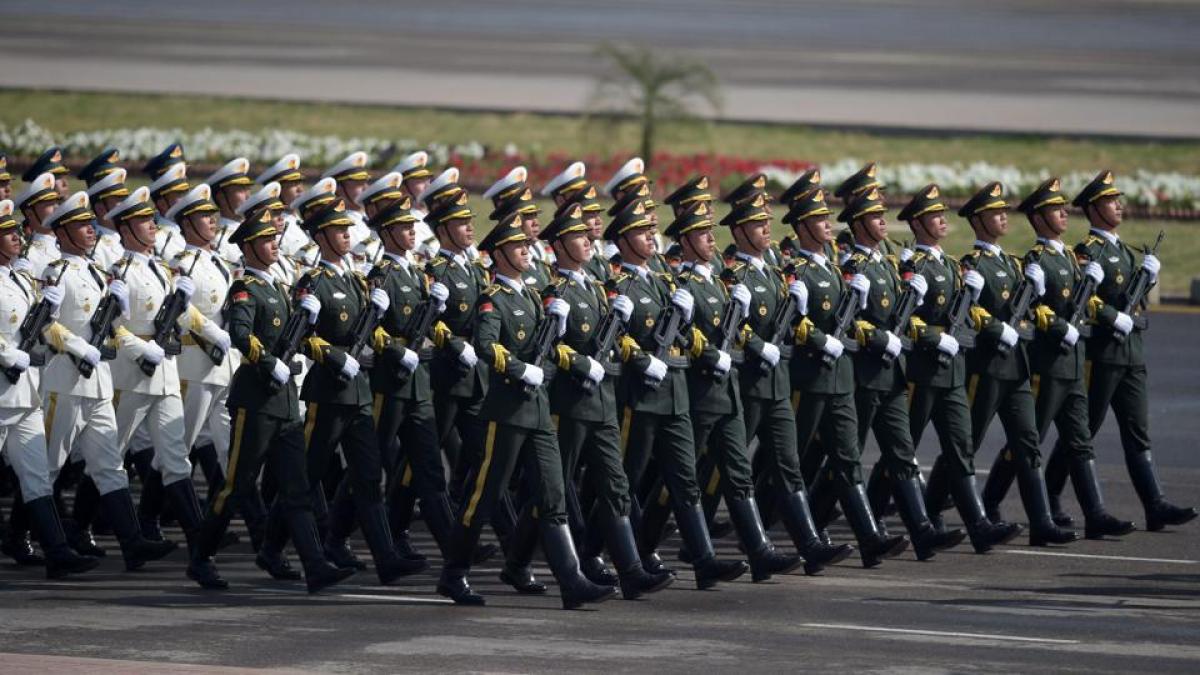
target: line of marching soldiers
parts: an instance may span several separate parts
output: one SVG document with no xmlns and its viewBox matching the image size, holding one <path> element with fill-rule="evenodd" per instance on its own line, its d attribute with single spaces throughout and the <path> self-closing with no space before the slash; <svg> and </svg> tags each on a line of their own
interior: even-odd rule
<svg viewBox="0 0 1200 675">
<path fill-rule="evenodd" d="M 20 192 L 0 205 L 0 445 L 17 487 L 2 550 L 22 564 L 42 564 L 52 579 L 93 569 L 107 552 L 93 538 L 94 527 L 112 531 L 128 571 L 166 556 L 177 547 L 159 528 L 169 514 L 187 537 L 187 576 L 205 588 L 226 588 L 214 561 L 234 514 L 244 519 L 260 569 L 317 591 L 366 568 L 347 543 L 360 531 L 382 585 L 428 567 L 407 536 L 418 507 L 444 562 L 436 590 L 460 604 L 484 604 L 467 582 L 471 566 L 503 554 L 502 580 L 523 594 L 547 592 L 530 567 L 539 543 L 567 607 L 660 591 L 676 578 L 658 551 L 672 517 L 683 544 L 678 554 L 702 589 L 751 573 L 754 582 L 802 568 L 809 575 L 853 555 L 856 546 L 830 541 L 826 526 L 844 515 L 865 568 L 912 548 L 922 561 L 967 539 L 978 554 L 1010 541 L 1025 529 L 1003 518 L 999 506 L 1015 479 L 1033 545 L 1064 544 L 1078 538 L 1059 499 L 1069 477 L 1090 538 L 1125 535 L 1136 527 L 1105 510 L 1091 444 L 1110 407 L 1116 412 L 1130 477 L 1152 532 L 1196 518 L 1196 511 L 1166 501 L 1151 458 L 1143 345 L 1145 297 L 1161 270 L 1153 251 L 1136 252 L 1120 238 L 1121 196 L 1111 172 L 1103 171 L 1071 200 L 1050 178 L 1017 205 L 1038 236 L 1037 245 L 1021 258 L 1002 250 L 1010 208 L 1001 183 L 986 184 L 957 211 L 976 234 L 973 250 L 957 260 L 941 249 L 949 213 L 935 184 L 918 191 L 898 214 L 914 235 L 911 251 L 892 242 L 875 165 L 868 165 L 836 188 L 844 230 L 836 240 L 819 171 L 807 171 L 776 200 L 758 174 L 724 197 L 731 211 L 716 223 L 707 177 L 691 180 L 664 199 L 674 217 L 662 233 L 643 162 L 631 159 L 598 190 L 577 161 L 540 189 L 557 207 L 544 226 L 524 167 L 515 167 L 486 191 L 495 225 L 477 241 L 474 215 L 453 167 L 433 176 L 425 153 L 414 153 L 373 181 L 365 153 L 353 153 L 306 186 L 297 155 L 287 155 L 252 179 L 248 160 L 236 158 L 193 187 L 180 146 L 172 144 L 143 167 L 150 186 L 130 190 L 116 150 L 105 150 L 78 173 L 87 190 L 71 193 L 60 150 L 52 147 L 24 173 Z M 973 458 L 995 416 L 1007 440 L 980 492 Z M 926 478 L 913 450 L 932 422 L 941 452 Z M 1064 242 L 1071 203 L 1083 211 L 1090 232 L 1072 249 Z M 717 558 L 712 539 L 733 532 L 746 560 Z M 865 472 L 860 453 L 872 433 L 882 454 Z M 734 243 L 722 255 L 712 234 L 728 226 Z M 767 532 L 779 520 L 791 541 L 777 548 Z M 882 519 L 894 507 L 906 534 L 889 532 Z M 1040 447 L 1053 423 L 1059 439 L 1044 462 Z M 776 212 L 791 233 L 777 243 L 771 236 Z M 140 502 L 130 497 L 127 467 L 141 480 Z M 11 176 L 0 166 L 0 197 L 11 197 Z M 208 491 L 199 499 L 192 467 L 199 464 Z M 964 529 L 944 524 L 947 508 L 957 508 Z M 303 565 L 296 571 L 284 552 L 290 541 Z M 489 523 L 502 547 L 479 541 Z"/>
</svg>

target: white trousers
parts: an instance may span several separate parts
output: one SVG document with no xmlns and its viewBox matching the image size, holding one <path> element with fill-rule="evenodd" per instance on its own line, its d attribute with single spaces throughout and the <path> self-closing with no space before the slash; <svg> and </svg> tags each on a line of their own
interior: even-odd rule
<svg viewBox="0 0 1200 675">
<path fill-rule="evenodd" d="M 118 445 L 122 453 L 131 448 L 130 444 L 138 428 L 145 422 L 154 450 L 153 467 L 162 474 L 165 486 L 191 477 L 191 466 L 188 456 L 190 451 L 184 443 L 184 419 L 182 398 L 177 394 L 154 395 L 122 390 L 116 408 L 116 421 L 119 432 Z"/>
<path fill-rule="evenodd" d="M 39 408 L 0 408 L 0 448 L 9 464 L 14 470 L 19 482 L 23 499 L 27 502 L 52 494 L 52 484 L 49 477 L 49 460 L 46 447 L 44 412 Z"/>
<path fill-rule="evenodd" d="M 49 393 L 44 396 L 46 427 L 49 431 L 48 452 L 51 484 L 73 450 L 85 461 L 85 472 L 94 482 L 100 495 L 128 487 L 128 477 L 124 469 L 123 455 L 118 444 L 118 430 L 114 409 L 111 400 L 73 396 L 69 394 Z"/>
<path fill-rule="evenodd" d="M 185 424 L 184 439 L 184 446 L 189 449 L 207 444 L 213 445 L 216 450 L 219 463 L 223 472 L 227 470 L 231 433 L 231 418 L 226 405 L 228 394 L 228 386 L 184 381 L 183 407 Z"/>
</svg>

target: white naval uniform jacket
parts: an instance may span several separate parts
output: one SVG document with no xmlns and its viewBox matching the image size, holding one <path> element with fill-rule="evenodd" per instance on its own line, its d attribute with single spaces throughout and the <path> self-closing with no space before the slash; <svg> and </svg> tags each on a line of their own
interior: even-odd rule
<svg viewBox="0 0 1200 675">
<path fill-rule="evenodd" d="M 36 278 L 40 278 L 47 265 L 59 259 L 61 255 L 55 236 L 39 233 L 34 233 L 25 257 L 32 264 L 29 273 Z"/>
<path fill-rule="evenodd" d="M 22 272 L 15 272 L 7 267 L 0 267 L 0 351 L 17 348 L 21 340 L 20 325 L 37 301 L 33 278 Z M 0 409 L 32 409 L 38 407 L 41 401 L 38 392 L 39 373 L 37 368 L 31 367 L 23 372 L 17 383 L 11 383 L 5 375 L 0 374 Z"/>
<path fill-rule="evenodd" d="M 171 267 L 176 274 L 187 274 L 191 269 L 191 277 L 195 285 L 195 291 L 190 301 L 191 306 L 209 320 L 223 325 L 222 311 L 227 294 L 234 278 L 227 264 L 215 253 L 190 246 L 172 261 Z M 182 352 L 176 359 L 180 380 L 223 386 L 228 386 L 240 360 L 235 350 L 228 351 L 221 365 L 214 364 L 207 354 L 202 338 L 194 332 L 185 332 L 182 337 Z M 201 258 L 196 261 L 197 254 Z"/>
<path fill-rule="evenodd" d="M 42 335 L 55 353 L 42 369 L 41 388 L 42 395 L 53 393 L 87 398 L 112 399 L 113 385 L 109 362 L 103 360 L 97 364 L 91 377 L 86 378 L 81 375 L 66 343 L 74 336 L 84 341 L 90 340 L 92 334 L 89 322 L 101 299 L 107 293 L 107 279 L 105 271 L 81 256 L 67 255 L 57 263 L 48 267 L 43 275 L 43 283 L 49 285 L 57 283 L 64 291 L 64 298 L 56 320 Z"/>
<path fill-rule="evenodd" d="M 218 254 L 230 265 L 231 269 L 239 269 L 242 262 L 242 254 L 238 245 L 231 243 L 229 239 L 240 225 L 240 221 L 220 216 L 218 224 L 219 229 L 213 244 L 216 245 L 219 240 Z M 163 258 L 167 261 L 172 258 Z"/>
<path fill-rule="evenodd" d="M 184 250 L 186 242 L 178 224 L 156 215 L 156 225 L 158 229 L 155 236 L 154 254 L 162 260 L 170 260 Z M 110 271 L 111 266 L 103 268 Z"/>
<path fill-rule="evenodd" d="M 117 390 L 160 396 L 180 394 L 180 382 L 176 358 L 168 354 L 157 366 L 152 375 L 147 376 L 137 364 L 145 342 L 152 340 L 155 332 L 154 320 L 163 302 L 173 291 L 172 274 L 166 264 L 132 252 L 114 273 L 119 277 L 124 268 L 124 280 L 129 292 L 129 314 L 118 320 L 116 332 L 118 353 L 112 364 L 113 384 Z M 188 310 L 182 313 L 178 321 L 181 335 L 186 335 L 188 331 L 200 331 L 209 320 L 189 305 Z"/>
<path fill-rule="evenodd" d="M 96 227 L 98 239 L 92 255 L 93 260 L 103 270 L 107 270 L 120 261 L 124 254 L 124 248 L 117 233 L 106 228 Z M 156 244 L 158 238 L 156 234 Z"/>
</svg>

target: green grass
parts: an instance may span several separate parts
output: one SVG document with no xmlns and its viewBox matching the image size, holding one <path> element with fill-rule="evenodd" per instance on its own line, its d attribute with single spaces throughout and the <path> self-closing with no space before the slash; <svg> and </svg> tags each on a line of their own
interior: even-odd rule
<svg viewBox="0 0 1200 675">
<path fill-rule="evenodd" d="M 498 148 L 514 142 L 519 148 L 536 153 L 560 152 L 568 155 L 631 153 L 637 148 L 638 130 L 633 124 L 622 124 L 606 130 L 586 125 L 580 117 L 524 114 L 459 112 L 429 109 L 318 103 L 279 102 L 192 96 L 78 93 L 26 90 L 0 90 L 0 121 L 11 125 L 30 118 L 55 132 L 141 126 L 188 129 L 247 129 L 284 128 L 309 133 L 348 136 L 365 135 L 449 143 L 476 141 Z M 884 162 L 987 162 L 1060 172 L 1107 167 L 1124 174 L 1135 169 L 1200 173 L 1200 142 L 1152 142 L 981 135 L 894 134 L 820 129 L 798 125 L 760 125 L 719 123 L 707 130 L 693 125 L 667 127 L 661 132 L 658 148 L 678 154 L 709 153 L 762 159 L 789 158 L 826 163 L 847 157 Z"/>
</svg>

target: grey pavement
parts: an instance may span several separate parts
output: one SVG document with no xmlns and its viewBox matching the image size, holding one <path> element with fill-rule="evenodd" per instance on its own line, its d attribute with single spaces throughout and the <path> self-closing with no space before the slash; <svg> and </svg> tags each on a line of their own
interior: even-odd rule
<svg viewBox="0 0 1200 675">
<path fill-rule="evenodd" d="M 137 573 L 123 573 L 112 557 L 91 575 L 49 583 L 34 572 L 0 564 L 0 672 L 159 672 L 254 668 L 331 672 L 561 672 L 565 671 L 758 672 L 847 669 L 857 671 L 1013 671 L 1197 672 L 1200 660 L 1200 525 L 1200 521 L 1165 533 L 1136 532 L 1124 538 L 1034 549 L 1019 540 L 985 556 L 961 547 L 920 564 L 909 553 L 874 570 L 863 570 L 855 557 L 817 577 L 785 576 L 760 585 L 740 580 L 706 592 L 694 590 L 692 574 L 682 568 L 676 585 L 642 602 L 615 600 L 588 611 L 562 612 L 554 594 L 541 598 L 519 597 L 498 581 L 494 563 L 474 571 L 473 584 L 489 598 L 487 608 L 453 608 L 433 592 L 435 570 L 390 587 L 378 587 L 368 572 L 333 590 L 311 598 L 295 585 L 271 581 L 255 568 L 246 544 L 221 553 L 217 564 L 234 586 L 227 593 L 204 593 L 184 578 L 182 553 Z M 1200 313 L 1154 313 L 1148 338 L 1154 448 L 1169 495 L 1179 503 L 1200 504 L 1200 460 L 1194 443 L 1200 432 L 1200 364 L 1194 356 Z M 1144 523 L 1125 474 L 1115 428 L 1110 422 L 1096 440 L 1103 487 L 1112 512 Z M 1000 434 L 993 432 L 977 460 L 986 469 L 1001 443 Z M 427 554 L 437 549 L 420 525 L 414 539 Z M 1017 497 L 1011 493 L 1005 509 L 1013 520 L 1021 520 Z M 835 541 L 851 540 L 843 524 L 831 529 Z M 718 542 L 723 555 L 738 555 L 733 541 Z M 936 452 L 927 443 L 919 454 L 927 467 Z M 661 550 L 672 558 L 678 541 L 673 536 Z M 776 544 L 786 545 L 786 533 L 773 531 Z M 550 572 L 539 562 L 538 575 L 548 581 Z M 1080 517 L 1072 498 L 1067 507 Z"/>
<path fill-rule="evenodd" d="M 961 2 L 954 0 L 851 0 L 823 2 L 689 0 L 584 2 L 534 0 L 500 3 L 471 0 L 413 3 L 213 0 L 201 3 L 112 2 L 5 0 L 0 7 L 6 26 L 0 86 L 93 90 L 149 91 L 481 109 L 577 112 L 585 107 L 596 76 L 607 70 L 594 51 L 603 40 L 667 49 L 711 66 L 725 85 L 727 119 L 936 130 L 980 130 L 1200 138 L 1200 3 L 1190 0 L 1103 0 L 1096 2 L 1012 0 Z"/>
</svg>

